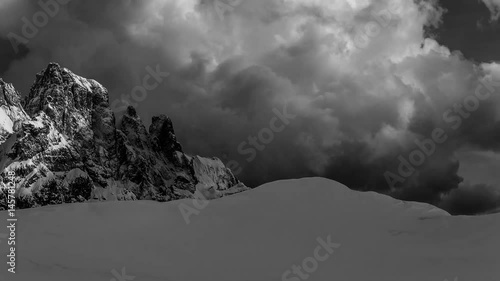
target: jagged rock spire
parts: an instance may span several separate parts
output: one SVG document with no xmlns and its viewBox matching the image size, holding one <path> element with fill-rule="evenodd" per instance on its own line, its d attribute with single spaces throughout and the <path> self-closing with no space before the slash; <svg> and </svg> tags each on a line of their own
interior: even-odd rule
<svg viewBox="0 0 500 281">
<path fill-rule="evenodd" d="M 4 105 L 9 106 L 19 106 L 21 101 L 20 93 L 16 91 L 13 85 L 9 83 L 6 83 L 1 77 L 0 79 L 0 106 Z"/>
<path fill-rule="evenodd" d="M 149 129 L 149 132 L 151 136 L 153 147 L 158 150 L 163 152 L 169 157 L 173 157 L 176 151 L 182 152 L 182 148 L 181 144 L 177 140 L 175 134 L 173 125 L 171 119 L 165 115 L 160 115 L 152 118 L 152 122 Z"/>
</svg>

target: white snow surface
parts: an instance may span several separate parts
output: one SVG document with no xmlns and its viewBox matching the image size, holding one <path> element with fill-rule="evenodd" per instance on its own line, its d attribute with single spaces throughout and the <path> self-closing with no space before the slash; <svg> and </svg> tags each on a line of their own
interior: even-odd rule
<svg viewBox="0 0 500 281">
<path fill-rule="evenodd" d="M 12 133 L 13 131 L 13 123 L 11 119 L 8 115 L 6 111 L 8 108 L 4 106 L 0 106 L 0 132 L 4 131 L 8 133 Z"/>
<path fill-rule="evenodd" d="M 308 178 L 269 183 L 250 191 L 210 202 L 186 223 L 179 210 L 180 203 L 193 206 L 192 199 L 162 203 L 147 201 L 101 202 L 53 206 L 17 211 L 17 256 L 16 274 L 7 273 L 6 266 L 7 245 L 5 240 L 0 243 L 1 280 L 12 281 L 132 281 L 267 281 L 282 280 L 283 273 L 313 255 L 318 243 L 317 239 L 331 237 L 331 241 L 341 245 L 324 261 L 320 261 L 307 280 L 344 281 L 500 281 L 500 214 L 474 217 L 454 217 L 430 205 L 403 202 L 375 193 L 362 193 L 350 190 L 337 182 L 319 178 Z M 120 279 L 113 275 L 123 271 L 129 277 Z M 0 221 L 6 223 L 7 212 L 0 212 Z M 3 226 L 1 232 L 7 232 Z"/>
</svg>

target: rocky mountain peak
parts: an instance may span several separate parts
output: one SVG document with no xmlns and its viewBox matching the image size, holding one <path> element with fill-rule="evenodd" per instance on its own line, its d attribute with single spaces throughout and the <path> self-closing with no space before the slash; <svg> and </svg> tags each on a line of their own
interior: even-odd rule
<svg viewBox="0 0 500 281">
<path fill-rule="evenodd" d="M 133 118 L 138 118 L 138 116 L 136 110 L 133 106 L 128 106 L 126 112 L 127 115 Z"/>
<path fill-rule="evenodd" d="M 21 105 L 21 98 L 19 92 L 17 92 L 12 84 L 7 83 L 2 79 L 0 77 L 0 144 L 2 144 L 10 135 L 18 130 L 22 121 L 28 120 L 29 118 L 25 111 L 23 109 Z"/>
<path fill-rule="evenodd" d="M 17 92 L 12 84 L 4 82 L 4 81 L 1 77 L 0 80 L 0 106 L 4 105 L 9 106 L 19 106 L 20 104 L 21 98 L 19 93 Z"/>
<path fill-rule="evenodd" d="M 40 85 L 47 84 L 61 84 L 64 82 L 68 82 L 68 76 L 70 76 L 67 70 L 68 69 L 61 68 L 59 64 L 53 62 L 49 63 L 49 64 L 46 69 L 37 74 L 36 78 L 35 87 Z"/>
<path fill-rule="evenodd" d="M 16 194 L 20 201 L 20 206 L 30 207 L 49 204 L 90 200 L 118 200 L 151 199 L 162 201 L 193 197 L 198 189 L 212 190 L 211 195 L 216 197 L 243 191 L 247 189 L 219 159 L 186 155 L 176 138 L 172 121 L 165 115 L 154 117 L 148 132 L 135 108 L 128 107 L 117 127 L 115 116 L 109 105 L 108 91 L 96 81 L 81 77 L 55 63 L 50 63 L 45 70 L 38 73 L 29 93 L 21 105 L 19 95 L 10 84 L 0 81 L 0 175 L 4 176 L 6 172 L 12 171 L 21 178 Z M 0 211 L 3 203 L 0 191 Z"/>
<path fill-rule="evenodd" d="M 126 111 L 122 118 L 121 122 L 120 129 L 127 137 L 128 141 L 132 143 L 133 145 L 142 149 L 151 147 L 151 144 L 148 132 L 141 119 L 138 115 L 135 108 L 131 106 L 129 106 Z"/>
<path fill-rule="evenodd" d="M 73 73 L 69 70 L 61 67 L 56 63 L 50 63 L 45 70 L 37 74 L 35 82 L 24 102 L 24 107 L 30 116 L 34 117 L 42 111 L 50 117 L 55 123 L 59 131 L 65 135 L 72 136 L 92 127 L 93 119 L 93 115 L 104 107 L 109 108 L 108 102 L 109 100 L 107 90 L 101 85 L 93 80 L 81 77 Z"/>
<path fill-rule="evenodd" d="M 173 125 L 171 119 L 165 115 L 160 115 L 152 118 L 152 122 L 149 129 L 149 132 L 151 136 L 153 147 L 158 150 L 161 151 L 167 155 L 173 155 L 177 151 L 182 152 L 182 148 L 181 144 L 177 140 L 175 134 Z"/>
</svg>

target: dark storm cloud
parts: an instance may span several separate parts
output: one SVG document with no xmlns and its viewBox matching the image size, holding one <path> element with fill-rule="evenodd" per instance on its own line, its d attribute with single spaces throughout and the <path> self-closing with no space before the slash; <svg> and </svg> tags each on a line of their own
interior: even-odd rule
<svg viewBox="0 0 500 281">
<path fill-rule="evenodd" d="M 12 46 L 10 41 L 6 39 L 0 38 L 0 76 L 6 71 L 9 69 L 11 63 L 14 61 L 21 59 L 27 55 L 29 50 L 26 46 L 22 45 L 19 47 L 19 51 L 16 53 L 12 47 Z"/>
<path fill-rule="evenodd" d="M 500 61 L 500 38 L 498 35 L 500 28 L 499 20 L 491 21 L 491 16 L 495 15 L 494 10 L 490 11 L 485 3 L 489 3 L 490 7 L 494 7 L 493 0 L 471 1 L 439 0 L 440 4 L 448 10 L 443 17 L 443 23 L 438 29 L 431 29 L 431 33 L 435 36 L 437 41 L 453 50 L 460 50 L 464 55 L 468 59 L 480 62 Z"/>
<path fill-rule="evenodd" d="M 442 118 L 445 112 L 471 94 L 485 77 L 500 78 L 498 65 L 477 65 L 424 37 L 425 26 L 438 24 L 443 10 L 438 8 L 435 1 L 396 1 L 394 6 L 391 1 L 291 0 L 285 5 L 282 0 L 245 1 L 220 15 L 213 8 L 213 1 L 176 0 L 164 1 L 73 1 L 60 7 L 60 12 L 30 40 L 22 56 L 9 57 L 2 76 L 26 95 L 35 74 L 50 61 L 56 61 L 80 75 L 97 80 L 109 89 L 111 101 L 130 98 L 150 68 L 170 73 L 141 99 L 131 100 L 147 124 L 153 115 L 166 113 L 173 119 L 178 137 L 187 152 L 221 157 L 250 187 L 276 179 L 319 175 L 338 180 L 356 189 L 384 192 L 400 198 L 438 203 L 441 197 L 458 187 L 461 179 L 457 174 L 459 164 L 454 157 L 455 151 L 468 147 L 498 151 L 498 143 L 491 139 L 499 134 L 498 96 L 492 96 L 455 130 Z M 429 138 L 436 127 L 445 128 L 450 140 L 438 147 L 432 156 L 396 189 L 391 189 L 383 175 L 388 171 L 397 171 L 400 155 L 405 157 L 416 148 L 415 141 Z M 6 1 L 0 10 L 9 17 L 0 17 L 0 37 L 5 41 L 9 32 L 20 32 L 23 24 L 21 17 L 30 17 L 41 9 L 34 1 Z M 378 32 L 367 37 L 364 27 L 375 22 L 380 26 Z M 365 39 L 361 47 L 359 38 Z"/>
<path fill-rule="evenodd" d="M 474 215 L 487 213 L 500 208 L 500 195 L 498 187 L 482 184 L 477 185 L 463 184 L 444 198 L 440 206 L 441 207 L 447 210 L 454 215 Z"/>
</svg>

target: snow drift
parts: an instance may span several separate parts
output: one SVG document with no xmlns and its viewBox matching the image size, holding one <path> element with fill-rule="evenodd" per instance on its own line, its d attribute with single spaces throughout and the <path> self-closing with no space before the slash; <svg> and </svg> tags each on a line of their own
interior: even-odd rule
<svg viewBox="0 0 500 281">
<path fill-rule="evenodd" d="M 319 178 L 310 178 L 269 183 L 253 190 L 209 202 L 199 213 L 190 217 L 190 224 L 186 224 L 178 209 L 181 204 L 194 204 L 188 199 L 163 203 L 147 201 L 98 202 L 53 206 L 18 211 L 17 239 L 18 243 L 16 275 L 0 270 L 0 280 L 75 281 L 121 281 L 125 280 L 148 281 L 241 281 L 306 280 L 293 273 L 284 274 L 295 266 L 303 266 L 313 256 L 321 238 L 340 245 L 323 261 L 318 261 L 315 270 L 307 274 L 307 280 L 372 281 L 442 281 L 446 280 L 475 281 L 497 281 L 500 276 L 500 214 L 474 217 L 453 217 L 444 211 L 427 204 L 402 202 L 380 194 L 355 192 L 336 182 Z M 5 265 L 7 246 L 2 240 L 0 261 Z M 7 213 L 0 211 L 0 220 L 6 222 Z"/>
</svg>

